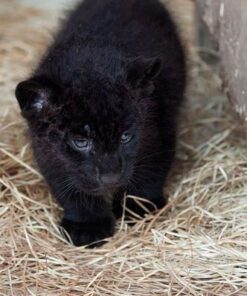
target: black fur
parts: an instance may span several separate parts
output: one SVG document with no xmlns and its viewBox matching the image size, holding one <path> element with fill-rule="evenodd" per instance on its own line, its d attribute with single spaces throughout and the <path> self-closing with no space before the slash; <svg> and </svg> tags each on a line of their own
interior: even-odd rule
<svg viewBox="0 0 247 296">
<path fill-rule="evenodd" d="M 16 95 L 23 115 L 28 122 L 35 158 L 53 194 L 64 209 L 62 225 L 69 233 L 75 245 L 89 244 L 113 235 L 115 219 L 121 215 L 124 193 L 139 196 L 151 201 L 160 209 L 165 202 L 161 191 L 175 155 L 176 123 L 180 104 L 183 100 L 186 74 L 184 53 L 174 24 L 165 8 L 156 0 L 85 0 L 73 12 L 58 34 L 53 44 L 49 49 L 30 79 L 19 84 L 16 89 Z M 133 202 L 129 200 L 127 206 L 141 215 L 145 212 Z"/>
</svg>

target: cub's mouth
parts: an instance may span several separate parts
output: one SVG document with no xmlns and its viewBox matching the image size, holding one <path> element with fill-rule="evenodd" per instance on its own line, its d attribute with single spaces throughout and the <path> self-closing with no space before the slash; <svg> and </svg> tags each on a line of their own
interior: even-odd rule
<svg viewBox="0 0 247 296">
<path fill-rule="evenodd" d="M 125 187 L 126 185 L 126 183 L 119 181 L 118 183 L 108 184 L 99 184 L 92 186 L 83 186 L 79 189 L 86 194 L 91 195 L 97 196 L 102 195 L 110 195 L 114 193 L 121 188 Z"/>
<path fill-rule="evenodd" d="M 120 187 L 120 186 L 118 187 L 102 187 L 91 189 L 86 189 L 84 188 L 83 190 L 86 194 L 95 196 L 104 195 L 104 196 L 107 195 L 112 194 L 117 191 Z"/>
</svg>

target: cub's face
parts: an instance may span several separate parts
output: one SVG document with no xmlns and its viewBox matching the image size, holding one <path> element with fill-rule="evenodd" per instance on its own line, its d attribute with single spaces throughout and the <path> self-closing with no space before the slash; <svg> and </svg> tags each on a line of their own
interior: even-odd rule
<svg viewBox="0 0 247 296">
<path fill-rule="evenodd" d="M 64 177 L 70 185 L 88 194 L 99 195 L 113 191 L 118 188 L 127 185 L 133 177 L 137 163 L 140 158 L 139 152 L 142 145 L 149 140 L 145 135 L 144 123 L 147 115 L 150 111 L 148 107 L 148 98 L 154 88 L 153 80 L 158 75 L 161 65 L 158 59 L 145 61 L 138 59 L 133 62 L 131 67 L 121 71 L 124 73 L 117 83 L 113 83 L 108 80 L 97 79 L 91 76 L 91 81 L 85 74 L 83 79 L 77 79 L 65 87 L 56 84 L 45 76 L 32 78 L 19 84 L 16 89 L 16 96 L 22 111 L 22 115 L 27 119 L 34 145 L 36 158 L 41 159 L 46 171 L 52 170 L 54 166 L 64 169 Z"/>
</svg>

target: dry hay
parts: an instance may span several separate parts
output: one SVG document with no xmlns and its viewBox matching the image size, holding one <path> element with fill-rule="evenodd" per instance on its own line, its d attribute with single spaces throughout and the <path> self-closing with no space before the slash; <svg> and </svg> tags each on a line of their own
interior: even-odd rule
<svg viewBox="0 0 247 296">
<path fill-rule="evenodd" d="M 246 201 L 247 173 L 246 142 L 244 132 L 232 114 L 226 98 L 219 91 L 220 80 L 203 64 L 197 58 L 193 58 L 191 69 L 192 83 L 188 96 L 188 102 L 184 108 L 181 122 L 177 160 L 167 185 L 166 191 L 170 198 L 168 205 L 162 210 L 154 215 L 147 215 L 146 219 L 140 221 L 130 229 L 123 221 L 119 221 L 115 236 L 103 247 L 91 250 L 73 247 L 63 239 L 57 226 L 62 212 L 53 201 L 44 182 L 33 163 L 28 142 L 24 135 L 25 126 L 17 110 L 17 106 L 11 104 L 1 116 L 0 121 L 0 295 L 120 295 L 247 295 L 247 205 Z M 13 86 L 17 76 L 9 83 L 1 84 L 1 89 Z M 28 50 L 33 47 L 30 43 Z"/>
</svg>

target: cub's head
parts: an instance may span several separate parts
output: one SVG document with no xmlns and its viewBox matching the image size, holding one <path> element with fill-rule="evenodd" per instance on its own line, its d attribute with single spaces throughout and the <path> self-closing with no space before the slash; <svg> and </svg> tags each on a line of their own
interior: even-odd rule
<svg viewBox="0 0 247 296">
<path fill-rule="evenodd" d="M 16 96 L 23 116 L 27 121 L 30 129 L 35 151 L 40 161 L 44 160 L 42 166 L 48 170 L 57 167 L 64 169 L 64 174 L 77 189 L 88 194 L 99 195 L 115 191 L 117 188 L 127 186 L 135 171 L 135 166 L 140 157 L 139 152 L 144 142 L 150 140 L 145 135 L 145 123 L 152 104 L 149 97 L 153 90 L 152 80 L 160 70 L 158 59 L 145 61 L 136 60 L 128 70 L 126 75 L 113 83 L 109 80 L 96 75 L 89 74 L 79 80 L 75 79 L 72 83 L 64 85 L 56 83 L 45 75 L 35 77 L 20 83 L 16 89 Z"/>
</svg>

